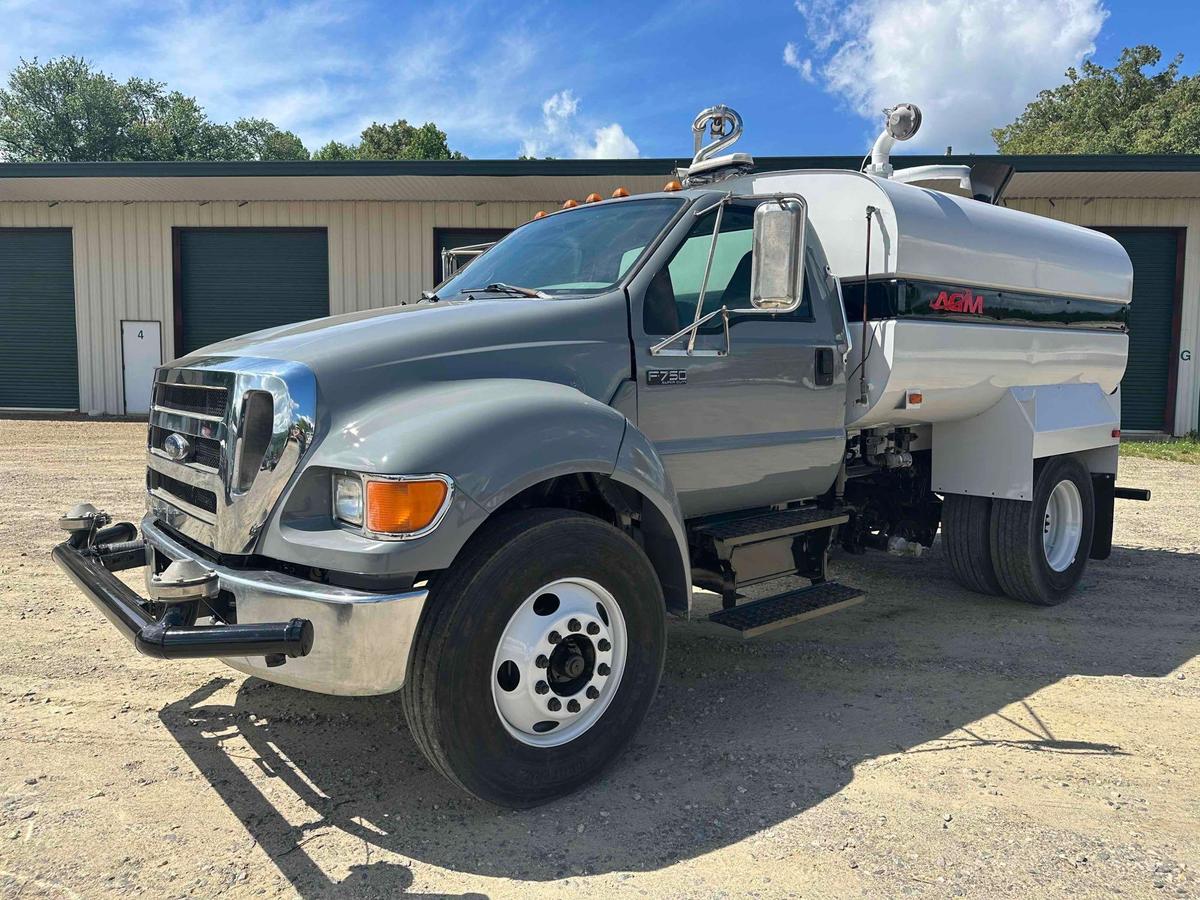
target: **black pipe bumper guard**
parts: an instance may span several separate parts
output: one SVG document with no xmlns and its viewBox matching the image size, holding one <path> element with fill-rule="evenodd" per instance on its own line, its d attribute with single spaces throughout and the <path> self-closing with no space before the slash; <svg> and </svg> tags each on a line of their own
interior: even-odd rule
<svg viewBox="0 0 1200 900">
<path fill-rule="evenodd" d="M 142 655 L 163 659 L 235 657 L 266 657 L 270 664 L 282 664 L 286 659 L 306 656 L 313 646 L 314 630 L 310 620 L 295 618 L 287 622 L 201 625 L 187 625 L 190 599 L 185 590 L 176 589 L 171 602 L 164 603 L 161 618 L 153 615 L 150 601 L 145 600 L 112 573 L 117 571 L 145 566 L 149 560 L 145 543 L 137 537 L 137 528 L 129 522 L 108 526 L 108 516 L 91 507 L 80 516 L 78 507 L 60 521 L 61 526 L 72 533 L 71 538 L 53 548 L 52 558 Z"/>
</svg>

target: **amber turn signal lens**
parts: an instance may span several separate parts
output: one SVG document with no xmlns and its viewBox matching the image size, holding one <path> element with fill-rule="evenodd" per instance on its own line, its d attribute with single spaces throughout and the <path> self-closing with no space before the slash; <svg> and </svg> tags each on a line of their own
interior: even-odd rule
<svg viewBox="0 0 1200 900">
<path fill-rule="evenodd" d="M 623 187 L 619 187 L 612 192 L 612 198 L 621 198 L 629 196 L 629 191 Z"/>
<path fill-rule="evenodd" d="M 390 481 L 369 481 L 367 483 L 366 506 L 366 527 L 368 531 L 391 534 L 408 534 L 420 531 L 432 524 L 440 511 L 447 497 L 448 485 L 440 480 Z"/>
<path fill-rule="evenodd" d="M 544 210 L 539 210 L 533 217 L 534 221 L 535 220 L 545 217 L 548 213 Z"/>
<path fill-rule="evenodd" d="M 602 200 L 601 194 L 595 192 L 591 192 L 585 199 L 584 203 L 591 203 L 598 202 Z"/>
<path fill-rule="evenodd" d="M 672 180 L 667 182 L 663 189 L 664 191 L 669 192 L 679 191 L 682 190 L 682 184 L 677 180 Z"/>
</svg>

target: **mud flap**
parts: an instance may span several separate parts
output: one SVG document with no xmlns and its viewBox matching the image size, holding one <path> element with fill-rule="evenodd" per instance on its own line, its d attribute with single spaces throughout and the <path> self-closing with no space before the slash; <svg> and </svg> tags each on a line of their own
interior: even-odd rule
<svg viewBox="0 0 1200 900">
<path fill-rule="evenodd" d="M 1092 473 L 1094 500 L 1094 528 L 1089 558 L 1096 560 L 1105 560 L 1111 555 L 1114 523 L 1115 489 L 1115 475 L 1106 473 Z"/>
</svg>

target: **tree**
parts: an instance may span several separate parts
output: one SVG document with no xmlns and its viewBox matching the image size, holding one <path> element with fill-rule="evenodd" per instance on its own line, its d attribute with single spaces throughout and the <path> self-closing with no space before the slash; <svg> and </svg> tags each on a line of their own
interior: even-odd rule
<svg viewBox="0 0 1200 900">
<path fill-rule="evenodd" d="M 374 122 L 362 131 L 357 151 L 358 158 L 381 160 L 420 160 L 461 159 L 465 158 L 460 152 L 449 150 L 446 134 L 430 121 L 416 128 L 403 119 L 387 125 Z"/>
<path fill-rule="evenodd" d="M 332 161 L 344 161 L 357 159 L 356 147 L 333 140 L 315 151 L 312 156 L 313 160 Z"/>
<path fill-rule="evenodd" d="M 314 153 L 313 158 L 319 160 L 433 160 L 466 159 L 464 155 L 449 148 L 446 134 L 430 121 L 418 127 L 411 125 L 403 118 L 391 124 L 372 123 L 361 132 L 359 144 L 351 145 L 332 140 Z"/>
<path fill-rule="evenodd" d="M 262 119 L 240 119 L 232 125 L 212 122 L 197 101 L 156 81 L 134 77 L 123 83 L 95 69 L 81 57 L 61 57 L 39 65 L 38 60 L 22 61 L 10 75 L 7 90 L 0 89 L 0 157 L 20 161 L 308 159 L 308 154 L 298 136 Z"/>
<path fill-rule="evenodd" d="M 1200 77 L 1179 75 L 1182 53 L 1155 74 L 1144 71 L 1158 65 L 1163 55 L 1156 46 L 1141 45 L 1123 50 L 1118 62 L 1111 70 L 1086 60 L 1078 70 L 1072 67 L 1066 71 L 1067 83 L 1041 93 L 1014 122 L 991 133 L 1000 152 L 1019 154 L 1054 153 L 1200 153 Z"/>
<path fill-rule="evenodd" d="M 292 132 L 280 129 L 272 123 L 262 118 L 241 118 L 234 123 L 233 130 L 242 143 L 249 159 L 268 160 L 306 160 L 310 158 L 309 152 L 304 146 L 300 138 Z"/>
<path fill-rule="evenodd" d="M 66 57 L 38 66 L 36 59 L 31 62 L 22 61 L 10 75 L 8 91 L 0 89 L 0 148 L 9 159 L 35 161 L 65 161 L 118 159 L 127 144 L 130 124 L 137 111 L 137 102 L 126 88 L 107 75 L 92 71 L 84 59 Z"/>
</svg>

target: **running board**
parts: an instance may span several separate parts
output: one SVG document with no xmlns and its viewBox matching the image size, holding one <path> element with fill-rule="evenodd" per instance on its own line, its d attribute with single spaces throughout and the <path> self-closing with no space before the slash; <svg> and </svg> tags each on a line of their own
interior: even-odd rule
<svg viewBox="0 0 1200 900">
<path fill-rule="evenodd" d="M 710 621 L 733 628 L 747 638 L 755 637 L 764 633 L 841 610 L 862 602 L 865 595 L 861 590 L 845 586 L 835 582 L 824 582 L 818 584 L 769 597 L 715 612 L 710 615 Z"/>
<path fill-rule="evenodd" d="M 810 506 L 765 513 L 703 524 L 696 527 L 695 531 L 712 539 L 719 549 L 727 551 L 739 546 L 781 538 L 842 524 L 849 520 L 849 511 L 841 507 L 831 510 Z"/>
</svg>

